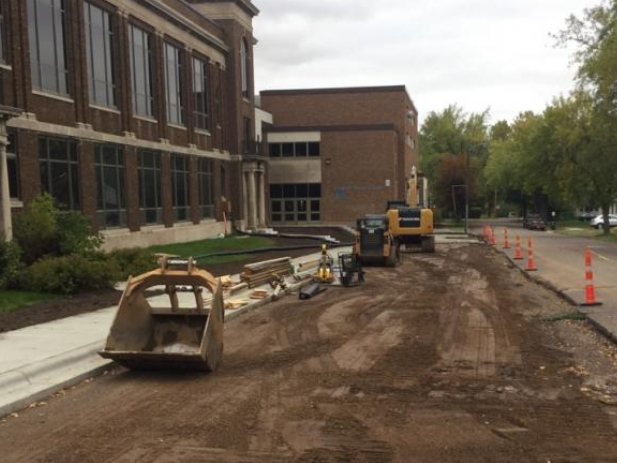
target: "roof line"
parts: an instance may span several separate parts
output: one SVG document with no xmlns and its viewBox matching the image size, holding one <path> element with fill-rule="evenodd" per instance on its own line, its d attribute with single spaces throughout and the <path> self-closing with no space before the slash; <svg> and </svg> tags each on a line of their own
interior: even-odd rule
<svg viewBox="0 0 617 463">
<path fill-rule="evenodd" d="M 362 131 L 397 131 L 395 124 L 390 124 L 387 123 L 383 124 L 372 124 L 344 125 L 312 126 L 273 126 L 268 128 L 267 131 L 272 133 L 281 132 L 314 132 L 318 131 L 323 132 Z"/>
</svg>

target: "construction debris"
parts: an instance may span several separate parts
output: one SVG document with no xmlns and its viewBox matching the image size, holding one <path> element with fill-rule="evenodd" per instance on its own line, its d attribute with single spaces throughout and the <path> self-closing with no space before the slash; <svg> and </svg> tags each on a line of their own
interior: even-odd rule
<svg viewBox="0 0 617 463">
<path fill-rule="evenodd" d="M 235 310 L 240 308 L 248 304 L 249 304 L 250 300 L 248 299 L 239 299 L 237 300 L 233 300 L 225 301 L 224 306 L 226 311 L 227 310 Z"/>
<path fill-rule="evenodd" d="M 327 288 L 322 286 L 318 283 L 312 283 L 305 288 L 300 291 L 299 295 L 299 299 L 303 300 L 307 300 L 312 298 L 321 293 L 327 290 Z"/>
<path fill-rule="evenodd" d="M 277 259 L 251 264 L 247 264 L 244 268 L 244 270 L 241 276 L 241 280 L 247 284 L 250 289 L 269 283 L 274 280 L 278 280 L 278 278 L 290 275 L 291 271 L 290 267 L 291 257 L 287 257 L 283 258 Z"/>
<path fill-rule="evenodd" d="M 255 289 L 251 294 L 250 298 L 253 299 L 264 299 L 270 295 L 269 291 L 262 289 Z"/>
</svg>

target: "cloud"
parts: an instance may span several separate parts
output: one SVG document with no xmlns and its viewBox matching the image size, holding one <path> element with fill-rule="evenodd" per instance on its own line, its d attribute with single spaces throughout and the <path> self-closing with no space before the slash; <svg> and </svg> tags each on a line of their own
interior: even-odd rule
<svg viewBox="0 0 617 463">
<path fill-rule="evenodd" d="M 255 22 L 255 33 L 260 41 L 256 49 L 256 84 L 258 89 L 295 88 L 405 84 L 422 115 L 458 101 L 467 111 L 481 111 L 491 106 L 493 118 L 514 118 L 521 110 L 541 110 L 556 94 L 567 92 L 572 86 L 574 71 L 569 65 L 572 50 L 555 48 L 550 34 L 564 27 L 566 17 L 596 4 L 599 0 L 440 0 L 429 3 L 409 0 L 382 0 L 378 2 L 363 0 L 254 0 L 262 12 Z"/>
</svg>

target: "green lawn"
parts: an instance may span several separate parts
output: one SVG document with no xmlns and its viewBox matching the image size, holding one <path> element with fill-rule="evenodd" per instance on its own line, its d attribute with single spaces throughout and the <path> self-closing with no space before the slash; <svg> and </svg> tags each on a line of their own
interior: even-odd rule
<svg viewBox="0 0 617 463">
<path fill-rule="evenodd" d="M 58 295 L 45 294 L 19 291 L 0 290 L 0 314 L 12 312 L 17 310 L 22 307 L 46 300 L 59 298 Z"/>
<path fill-rule="evenodd" d="M 149 248 L 156 253 L 163 253 L 177 255 L 183 257 L 192 257 L 210 254 L 223 251 L 248 250 L 272 246 L 274 245 L 274 240 L 263 237 L 252 237 L 240 235 L 217 239 L 211 239 L 193 242 L 166 245 L 156 246 Z M 230 256 L 213 257 L 206 259 L 199 259 L 199 264 L 214 264 L 246 260 L 248 255 L 236 255 Z"/>
<path fill-rule="evenodd" d="M 602 230 L 598 230 L 589 226 L 589 222 L 583 222 L 576 220 L 572 220 L 570 221 L 558 222 L 556 231 L 561 234 L 572 236 L 584 237 L 596 239 L 613 242 L 617 242 L 617 230 L 613 229 L 611 234 L 607 236 L 604 235 Z"/>
</svg>

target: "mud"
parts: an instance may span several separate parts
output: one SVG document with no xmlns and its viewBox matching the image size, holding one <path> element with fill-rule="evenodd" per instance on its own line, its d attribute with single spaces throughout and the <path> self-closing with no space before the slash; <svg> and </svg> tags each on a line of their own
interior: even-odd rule
<svg viewBox="0 0 617 463">
<path fill-rule="evenodd" d="M 290 297 L 227 324 L 224 359 L 219 371 L 211 375 L 135 373 L 121 370 L 60 394 L 41 407 L 28 409 L 0 424 L 0 445 L 3 462 L 113 462 L 117 463 L 226 462 L 320 462 L 551 463 L 615 462 L 617 453 L 617 433 L 613 425 L 615 408 L 606 405 L 591 391 L 591 383 L 607 389 L 615 375 L 614 348 L 594 336 L 584 323 L 546 322 L 543 317 L 571 310 L 552 294 L 530 283 L 486 247 L 453 245 L 439 248 L 437 255 L 405 255 L 403 265 L 395 269 L 367 269 L 367 284 L 359 288 L 330 290 L 307 302 Z"/>
</svg>

